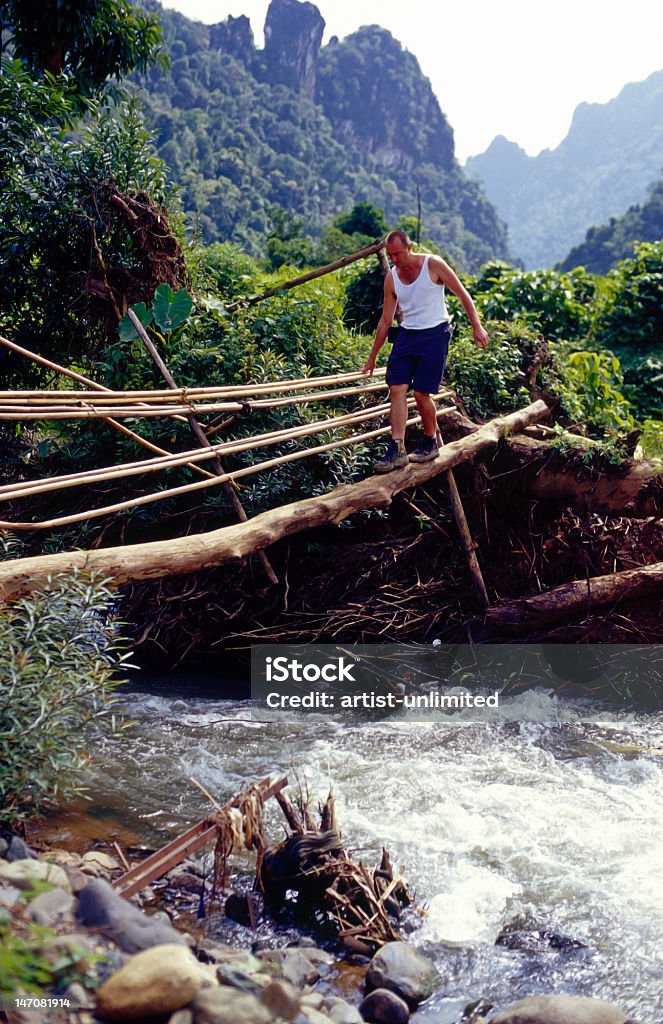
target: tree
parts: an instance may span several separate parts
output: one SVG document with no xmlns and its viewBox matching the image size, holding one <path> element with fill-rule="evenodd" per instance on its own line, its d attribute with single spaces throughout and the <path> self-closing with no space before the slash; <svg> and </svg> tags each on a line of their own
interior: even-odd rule
<svg viewBox="0 0 663 1024">
<path fill-rule="evenodd" d="M 32 75 L 49 74 L 55 78 L 63 76 L 74 84 L 74 92 L 79 102 L 101 92 L 108 78 L 120 79 L 134 69 L 146 70 L 149 65 L 158 61 L 164 64 L 165 57 L 158 52 L 163 37 L 157 16 L 149 14 L 125 0 L 49 0 L 4 0 L 2 7 L 2 28 L 9 31 L 11 49 Z"/>
</svg>

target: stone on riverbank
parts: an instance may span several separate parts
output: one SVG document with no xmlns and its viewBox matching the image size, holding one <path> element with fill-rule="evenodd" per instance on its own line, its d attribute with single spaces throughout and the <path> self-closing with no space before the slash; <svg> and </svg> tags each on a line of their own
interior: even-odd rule
<svg viewBox="0 0 663 1024">
<path fill-rule="evenodd" d="M 55 888 L 47 892 L 42 893 L 29 902 L 26 911 L 26 916 L 35 923 L 50 927 L 67 919 L 71 920 L 71 913 L 73 909 L 74 899 L 71 893 L 61 888 Z"/>
<path fill-rule="evenodd" d="M 30 889 L 35 882 L 45 882 L 57 888 L 70 892 L 70 886 L 68 878 L 64 870 L 57 865 L 46 861 L 28 858 L 24 858 L 8 862 L 0 863 L 0 880 L 5 881 L 9 884 L 23 890 Z"/>
<path fill-rule="evenodd" d="M 407 1024 L 410 1015 L 408 1004 L 401 998 L 393 992 L 383 988 L 374 989 L 361 1003 L 359 1009 L 362 1018 L 371 1024 Z"/>
<path fill-rule="evenodd" d="M 80 891 L 77 915 L 80 922 L 86 926 L 95 928 L 102 934 L 113 941 L 125 952 L 134 953 L 156 946 L 167 944 L 178 944 L 185 945 L 185 940 L 174 928 L 160 921 L 154 921 L 116 893 L 105 879 L 96 878 Z"/>
<path fill-rule="evenodd" d="M 194 1024 L 272 1024 L 274 1018 L 271 1011 L 252 994 L 225 987 L 200 991 L 192 1002 Z"/>
<path fill-rule="evenodd" d="M 404 1000 L 411 1009 L 415 1009 L 418 1004 L 431 996 L 441 979 L 434 965 L 405 942 L 391 942 L 384 945 L 374 956 L 368 967 L 366 977 L 367 992 L 377 988 L 383 988 L 394 992 Z"/>
<path fill-rule="evenodd" d="M 206 981 L 197 961 L 188 948 L 178 944 L 166 944 L 147 949 L 129 959 L 122 968 L 103 984 L 97 993 L 96 1013 L 102 1020 L 114 1022 L 130 1021 L 141 1022 L 147 1018 L 168 1014 L 183 1008 L 191 1002 Z"/>
<path fill-rule="evenodd" d="M 615 1006 L 604 1001 L 591 998 L 559 995 L 533 997 L 521 1000 L 490 1018 L 488 1024 L 627 1024 L 629 1018 Z"/>
</svg>

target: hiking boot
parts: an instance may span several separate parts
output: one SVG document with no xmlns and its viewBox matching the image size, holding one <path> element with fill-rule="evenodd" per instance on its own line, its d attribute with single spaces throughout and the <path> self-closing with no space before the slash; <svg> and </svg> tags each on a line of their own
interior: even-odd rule
<svg viewBox="0 0 663 1024">
<path fill-rule="evenodd" d="M 374 465 L 374 472 L 379 473 L 387 473 L 399 468 L 405 467 L 408 463 L 408 458 L 403 441 L 396 441 L 390 440 L 384 459 Z"/>
<path fill-rule="evenodd" d="M 439 451 L 437 438 L 425 435 L 422 441 L 415 451 L 409 455 L 409 462 L 421 463 L 433 460 L 438 457 Z"/>
</svg>

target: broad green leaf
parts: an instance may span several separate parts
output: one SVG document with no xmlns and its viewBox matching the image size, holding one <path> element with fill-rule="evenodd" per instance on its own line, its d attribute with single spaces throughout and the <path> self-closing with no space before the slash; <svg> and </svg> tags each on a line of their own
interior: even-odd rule
<svg viewBox="0 0 663 1024">
<path fill-rule="evenodd" d="M 139 337 L 134 325 L 126 313 L 122 318 L 119 325 L 119 336 L 121 341 L 128 341 Z M 147 327 L 152 320 L 153 316 L 152 309 L 148 310 L 144 302 L 140 302 L 133 305 L 131 309 L 139 320 L 143 327 Z"/>
<path fill-rule="evenodd" d="M 187 320 L 193 307 L 193 300 L 186 289 L 181 289 L 175 292 L 166 284 L 162 284 L 155 291 L 152 309 L 155 321 L 160 328 L 165 331 L 172 331 Z"/>
</svg>

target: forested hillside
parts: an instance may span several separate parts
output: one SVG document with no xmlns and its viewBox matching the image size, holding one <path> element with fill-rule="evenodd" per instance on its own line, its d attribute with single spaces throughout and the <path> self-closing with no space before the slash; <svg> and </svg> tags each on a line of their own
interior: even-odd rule
<svg viewBox="0 0 663 1024">
<path fill-rule="evenodd" d="M 528 268 L 549 267 L 565 258 L 571 247 L 581 243 L 588 229 L 623 214 L 632 205 L 643 202 L 652 183 L 660 178 L 663 149 L 663 71 L 658 71 L 642 82 L 627 84 L 616 98 L 605 104 L 581 103 L 576 109 L 568 135 L 555 150 L 545 150 L 536 157 L 530 157 L 517 145 L 499 135 L 484 153 L 470 159 L 465 166 L 469 175 L 483 184 L 487 194 L 508 226 L 510 251 Z"/>
<path fill-rule="evenodd" d="M 608 223 L 590 228 L 583 243 L 576 245 L 558 267 L 562 270 L 570 270 L 578 266 L 584 266 L 590 271 L 601 274 L 606 273 L 620 261 L 631 256 L 636 242 L 653 242 L 663 238 L 663 179 L 652 186 L 647 200 L 641 205 L 637 204 L 633 206 L 621 217 L 612 217 Z"/>
<path fill-rule="evenodd" d="M 140 93 L 158 148 L 181 192 L 185 211 L 197 214 L 205 241 L 231 240 L 256 253 L 274 225 L 275 206 L 306 223 L 306 231 L 315 238 L 334 217 L 362 199 L 381 207 L 389 223 L 417 215 L 419 190 L 424 234 L 466 269 L 475 269 L 488 258 L 507 255 L 505 228 L 477 183 L 467 180 L 454 155 L 453 133 L 417 61 L 385 30 L 373 25 L 320 48 L 324 22 L 314 5 L 293 0 L 272 0 L 267 15 L 264 50 L 255 48 L 250 22 L 243 15 L 209 27 L 151 4 L 159 12 L 172 64 L 168 74 L 156 67 L 139 78 Z"/>
</svg>

